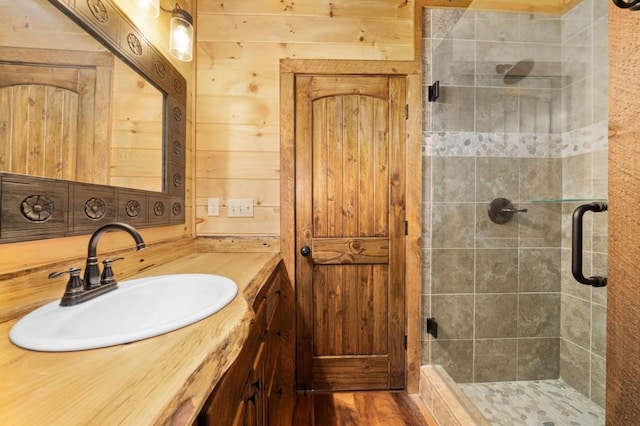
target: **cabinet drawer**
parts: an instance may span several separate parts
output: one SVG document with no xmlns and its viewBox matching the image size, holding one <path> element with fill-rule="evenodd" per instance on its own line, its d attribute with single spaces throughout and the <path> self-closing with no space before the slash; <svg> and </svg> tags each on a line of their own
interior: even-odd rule
<svg viewBox="0 0 640 426">
<path fill-rule="evenodd" d="M 267 383 L 270 389 L 274 374 L 278 367 L 279 360 L 282 343 L 282 336 L 283 334 L 281 316 L 282 318 L 282 311 L 276 311 L 269 326 L 268 325 L 266 342 L 267 348 L 266 361 Z"/>
<path fill-rule="evenodd" d="M 254 315 L 247 337 L 237 358 L 216 387 L 206 404 L 199 419 L 199 425 L 247 425 L 290 426 L 295 396 L 293 384 L 294 370 L 294 344 L 292 340 L 294 311 L 292 291 L 280 264 L 274 270 L 253 300 L 252 306 Z M 285 283 L 280 282 L 285 278 Z"/>
<path fill-rule="evenodd" d="M 251 406 L 246 404 L 246 397 L 247 385 L 253 377 L 255 369 L 256 358 L 262 356 L 265 341 L 266 319 L 266 303 L 260 303 L 257 307 L 246 341 L 237 358 L 223 377 L 211 396 L 201 417 L 201 424 L 212 425 L 231 425 L 238 421 L 243 424 L 239 419 L 243 419 L 247 414 L 252 413 Z"/>
<path fill-rule="evenodd" d="M 251 365 L 259 347 L 264 341 L 266 337 L 266 310 L 267 308 L 266 303 L 259 304 L 250 328 L 249 334 L 240 356 L 238 358 L 239 362 L 245 365 Z"/>
<path fill-rule="evenodd" d="M 267 299 L 267 324 L 271 323 L 275 314 L 277 311 L 281 296 L 281 274 L 280 269 L 277 269 L 270 279 L 266 297 Z"/>
</svg>

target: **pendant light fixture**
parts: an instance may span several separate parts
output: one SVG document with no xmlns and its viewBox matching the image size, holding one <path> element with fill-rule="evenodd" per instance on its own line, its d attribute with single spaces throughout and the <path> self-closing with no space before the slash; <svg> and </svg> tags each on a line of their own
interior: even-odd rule
<svg viewBox="0 0 640 426">
<path fill-rule="evenodd" d="M 188 62 L 192 61 L 193 55 L 194 31 L 192 16 L 186 11 L 181 8 L 176 2 L 174 9 L 166 9 L 160 6 L 160 0 L 131 0 L 131 4 L 137 15 L 149 18 L 158 18 L 160 11 L 171 13 L 169 36 L 169 53 L 178 60 Z"/>
<path fill-rule="evenodd" d="M 193 34 L 194 30 L 193 25 L 193 20 L 190 14 L 182 9 L 177 4 L 171 13 L 170 26 L 170 45 L 169 50 L 171 55 L 177 59 L 182 61 L 189 62 L 192 60 L 193 48 Z"/>
</svg>

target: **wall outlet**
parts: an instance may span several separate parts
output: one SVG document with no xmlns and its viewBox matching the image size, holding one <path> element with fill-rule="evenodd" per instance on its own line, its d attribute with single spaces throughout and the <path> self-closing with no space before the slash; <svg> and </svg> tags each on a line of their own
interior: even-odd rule
<svg viewBox="0 0 640 426">
<path fill-rule="evenodd" d="M 228 211 L 228 217 L 253 217 L 254 215 L 253 209 L 254 205 L 253 203 L 253 199 L 227 199 Z"/>
<path fill-rule="evenodd" d="M 219 216 L 219 198 L 208 198 L 207 211 L 207 215 L 210 216 Z"/>
</svg>

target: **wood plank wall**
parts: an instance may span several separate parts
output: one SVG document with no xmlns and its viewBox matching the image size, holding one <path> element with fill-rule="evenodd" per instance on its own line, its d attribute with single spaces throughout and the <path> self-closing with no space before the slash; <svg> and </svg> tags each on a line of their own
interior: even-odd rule
<svg viewBox="0 0 640 426">
<path fill-rule="evenodd" d="M 365 2 L 346 0 L 323 2 L 315 0 L 279 1 L 236 0 L 230 1 L 198 0 L 197 30 L 198 34 L 196 140 L 196 231 L 198 236 L 249 235 L 274 236 L 280 235 L 279 159 L 279 60 L 285 58 L 308 59 L 413 60 L 413 1 L 393 0 L 372 0 Z M 254 218 L 228 218 L 226 204 L 228 198 L 254 198 Z M 221 202 L 220 217 L 207 217 L 207 197 L 219 197 Z"/>
<path fill-rule="evenodd" d="M 82 266 L 77 260 L 86 257 L 88 236 L 79 236 L 0 245 L 0 307 L 14 315 L 26 305 L 32 308 L 44 303 L 59 293 L 60 283 L 47 282 L 46 275 L 52 268 L 63 269 L 73 265 Z M 160 258 L 166 261 L 195 251 L 195 244 L 187 240 L 194 237 L 193 206 L 193 157 L 194 135 L 193 117 L 194 105 L 195 62 L 185 63 L 171 58 L 168 52 L 169 15 L 163 12 L 157 20 L 133 19 L 146 35 L 187 79 L 187 112 L 186 223 L 181 225 L 142 229 L 141 233 L 148 244 L 159 243 L 143 253 L 148 257 Z M 15 14 L 16 6 L 14 0 L 0 0 L 0 13 L 3 17 L 0 23 L 0 44 L 39 47 L 51 42 L 59 49 L 92 50 L 91 45 L 95 50 L 95 43 L 92 38 L 78 32 L 76 25 L 67 20 L 39 27 L 30 24 L 33 19 L 54 9 L 47 0 L 20 0 L 20 5 L 29 8 L 25 13 Z M 136 262 L 136 257 L 130 249 L 131 245 L 130 237 L 123 233 L 115 233 L 103 239 L 99 246 L 99 255 L 127 250 L 127 262 Z M 181 0 L 177 2 L 183 9 L 195 15 L 195 0 Z M 130 7 L 126 0 L 116 0 L 121 8 L 132 17 Z M 123 279 L 137 271 L 133 264 L 130 270 L 119 269 Z M 17 276 L 24 285 L 14 285 Z"/>
<path fill-rule="evenodd" d="M 367 1 L 337 0 L 331 2 L 314 0 L 282 1 L 248 0 L 198 0 L 197 35 L 198 58 L 197 62 L 196 171 L 195 180 L 196 196 L 196 232 L 198 236 L 279 235 L 279 112 L 278 63 L 282 59 L 413 60 L 414 40 L 414 7 L 417 0 L 371 0 Z M 482 8 L 558 14 L 574 5 L 580 0 L 481 0 Z M 228 218 L 226 205 L 229 198 L 254 198 L 254 218 Z M 440 7 L 467 7 L 471 0 L 418 0 L 418 5 Z M 220 198 L 220 217 L 207 217 L 207 197 Z"/>
<path fill-rule="evenodd" d="M 194 206 L 195 202 L 194 180 L 195 168 L 194 158 L 195 152 L 195 93 L 196 81 L 195 74 L 197 58 L 197 50 L 194 44 L 194 58 L 192 62 L 181 62 L 169 55 L 169 27 L 170 13 L 162 11 L 157 19 L 149 19 L 136 17 L 129 0 L 114 0 L 119 6 L 133 21 L 147 38 L 161 51 L 186 79 L 187 83 L 187 117 L 185 186 L 186 190 L 185 211 L 185 224 L 181 225 L 150 229 L 143 232 L 144 237 L 157 241 L 164 241 L 182 238 L 195 238 Z M 195 18 L 197 14 L 197 5 L 201 0 L 175 0 L 167 4 L 163 0 L 160 4 L 164 7 L 171 7 L 176 5 L 189 13 Z M 149 234 L 148 238 L 145 233 Z"/>
<path fill-rule="evenodd" d="M 115 61 L 112 97 L 112 118 L 108 121 L 112 124 L 109 162 L 108 166 L 109 184 L 119 186 L 130 186 L 131 182 L 135 182 L 135 188 L 154 191 L 162 191 L 163 173 L 163 152 L 162 148 L 163 128 L 163 94 L 143 78 L 133 71 L 121 61 Z"/>
</svg>

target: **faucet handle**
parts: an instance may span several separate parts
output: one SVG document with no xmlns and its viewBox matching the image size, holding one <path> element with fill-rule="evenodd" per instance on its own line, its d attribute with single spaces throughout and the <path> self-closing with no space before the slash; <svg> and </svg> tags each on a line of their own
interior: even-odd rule
<svg viewBox="0 0 640 426">
<path fill-rule="evenodd" d="M 55 278 L 67 273 L 70 274 L 69 280 L 67 283 L 65 291 L 60 304 L 63 306 L 68 306 L 70 302 L 79 296 L 84 290 L 84 285 L 82 280 L 80 277 L 80 273 L 81 269 L 77 267 L 73 267 L 65 271 L 53 272 L 48 275 L 49 279 Z"/>
<path fill-rule="evenodd" d="M 114 273 L 112 269 L 112 263 L 124 259 L 124 257 L 118 257 L 114 259 L 107 259 L 103 260 L 103 270 L 100 279 L 100 285 L 106 285 L 115 284 L 116 282 Z"/>
<path fill-rule="evenodd" d="M 79 277 L 79 276 L 81 269 L 77 267 L 73 267 L 69 269 L 64 271 L 54 272 L 50 273 L 48 276 L 49 279 L 55 278 L 64 274 L 69 273 L 71 277 Z"/>
</svg>

